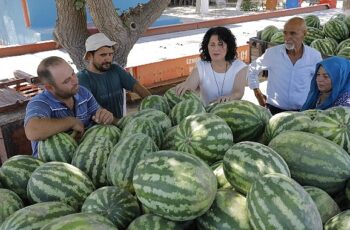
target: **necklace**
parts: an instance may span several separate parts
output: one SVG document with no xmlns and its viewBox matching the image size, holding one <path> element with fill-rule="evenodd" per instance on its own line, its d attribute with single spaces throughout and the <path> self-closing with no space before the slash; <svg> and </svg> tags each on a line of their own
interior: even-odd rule
<svg viewBox="0 0 350 230">
<path fill-rule="evenodd" d="M 217 86 L 218 96 L 219 97 L 223 96 L 223 89 L 226 76 L 227 70 L 227 61 L 225 64 L 225 70 L 224 77 L 223 81 L 221 85 L 221 90 L 220 90 L 218 82 L 217 83 L 215 72 L 214 72 L 212 64 L 211 65 L 212 71 L 216 85 Z"/>
</svg>

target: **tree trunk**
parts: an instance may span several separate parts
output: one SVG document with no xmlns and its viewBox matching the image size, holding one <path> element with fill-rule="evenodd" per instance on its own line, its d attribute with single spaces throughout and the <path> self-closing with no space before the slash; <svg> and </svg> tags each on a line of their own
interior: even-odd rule
<svg viewBox="0 0 350 230">
<path fill-rule="evenodd" d="M 139 38 L 155 20 L 159 18 L 164 10 L 169 4 L 171 0 L 151 0 L 145 4 L 140 4 L 134 8 L 124 12 L 119 16 L 116 10 L 117 6 L 114 6 L 112 0 L 86 0 L 86 4 L 92 17 L 94 24 L 99 31 L 106 34 L 109 38 L 117 43 L 115 47 L 115 61 L 120 65 L 125 66 L 127 61 L 127 57 L 130 51 Z M 55 34 L 59 42 L 68 52 L 79 70 L 85 68 L 85 64 L 82 57 L 83 57 L 85 50 L 84 44 L 88 34 L 86 23 L 85 9 L 77 11 L 72 0 L 56 0 L 58 15 Z"/>
<path fill-rule="evenodd" d="M 65 48 L 76 66 L 78 70 L 84 69 L 86 64 L 82 58 L 85 52 L 85 41 L 89 34 L 87 28 L 85 8 L 78 10 L 75 9 L 74 1 L 70 0 L 56 0 L 57 17 L 55 30 L 54 31 L 54 35 L 55 39 L 61 46 Z"/>
</svg>

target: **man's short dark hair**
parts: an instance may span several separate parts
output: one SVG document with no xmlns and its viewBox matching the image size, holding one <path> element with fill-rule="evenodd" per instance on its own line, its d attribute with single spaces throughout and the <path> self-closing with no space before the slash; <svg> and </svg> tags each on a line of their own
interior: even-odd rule
<svg viewBox="0 0 350 230">
<path fill-rule="evenodd" d="M 55 85 L 52 75 L 49 69 L 49 67 L 56 66 L 60 64 L 65 62 L 65 60 L 63 58 L 55 56 L 51 56 L 42 60 L 38 66 L 37 70 L 37 74 L 39 78 L 42 83 L 49 83 L 53 85 Z"/>
<path fill-rule="evenodd" d="M 225 60 L 231 62 L 235 60 L 237 55 L 237 51 L 236 37 L 232 34 L 231 30 L 230 30 L 225 27 L 213 27 L 206 32 L 202 41 L 200 49 L 200 56 L 203 61 L 211 61 L 211 56 L 210 58 L 208 47 L 209 41 L 212 35 L 217 35 L 219 40 L 225 42 L 227 45 L 227 53 L 225 57 Z"/>
</svg>

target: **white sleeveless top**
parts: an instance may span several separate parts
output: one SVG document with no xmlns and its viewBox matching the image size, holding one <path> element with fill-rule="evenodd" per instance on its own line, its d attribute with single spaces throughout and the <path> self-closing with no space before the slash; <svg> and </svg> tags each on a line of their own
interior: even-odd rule
<svg viewBox="0 0 350 230">
<path fill-rule="evenodd" d="M 200 95 L 204 105 L 207 106 L 211 102 L 217 99 L 222 96 L 228 96 L 232 94 L 233 86 L 236 76 L 239 71 L 247 65 L 241 60 L 235 60 L 227 71 L 225 77 L 225 73 L 218 73 L 213 70 L 211 66 L 211 62 L 199 60 L 196 65 L 198 69 L 200 81 Z"/>
</svg>

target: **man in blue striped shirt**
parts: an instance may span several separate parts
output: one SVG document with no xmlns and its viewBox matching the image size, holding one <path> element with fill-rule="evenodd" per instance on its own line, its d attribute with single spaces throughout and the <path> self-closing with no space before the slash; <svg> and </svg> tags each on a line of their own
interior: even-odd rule
<svg viewBox="0 0 350 230">
<path fill-rule="evenodd" d="M 39 65 L 37 71 L 38 77 L 44 85 L 45 90 L 31 99 L 27 106 L 24 122 L 25 133 L 27 137 L 31 142 L 32 146 L 33 156 L 37 157 L 37 149 L 38 141 L 46 139 L 51 136 L 61 132 L 70 131 L 75 131 L 79 138 L 84 133 L 84 129 L 92 125 L 93 122 L 105 124 L 111 124 L 113 120 L 112 113 L 100 107 L 91 93 L 86 88 L 79 86 L 77 77 L 72 67 L 63 59 L 59 57 L 53 56 L 44 59 Z"/>
</svg>

